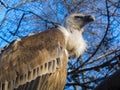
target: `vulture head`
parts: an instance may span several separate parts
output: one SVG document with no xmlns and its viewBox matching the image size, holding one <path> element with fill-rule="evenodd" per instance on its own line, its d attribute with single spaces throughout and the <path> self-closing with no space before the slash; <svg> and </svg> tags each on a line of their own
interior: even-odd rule
<svg viewBox="0 0 120 90">
<path fill-rule="evenodd" d="M 77 14 L 73 14 L 71 15 L 67 18 L 66 23 L 67 28 L 72 28 L 73 29 L 80 30 L 87 24 L 95 20 L 95 18 L 94 17 L 90 15 Z"/>
</svg>

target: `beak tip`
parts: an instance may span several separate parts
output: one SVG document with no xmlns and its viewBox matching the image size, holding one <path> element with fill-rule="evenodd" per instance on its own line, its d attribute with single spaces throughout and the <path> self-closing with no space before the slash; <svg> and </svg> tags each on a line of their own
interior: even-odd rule
<svg viewBox="0 0 120 90">
<path fill-rule="evenodd" d="M 90 22 L 95 21 L 95 17 L 90 15 L 86 16 L 85 15 L 86 20 L 88 20 Z"/>
<path fill-rule="evenodd" d="M 91 16 L 89 19 L 91 20 L 89 21 L 95 21 L 95 17 Z"/>
</svg>

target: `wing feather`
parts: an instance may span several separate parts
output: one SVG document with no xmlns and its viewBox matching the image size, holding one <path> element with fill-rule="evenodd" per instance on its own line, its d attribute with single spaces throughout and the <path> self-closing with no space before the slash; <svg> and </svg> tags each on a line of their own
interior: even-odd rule
<svg viewBox="0 0 120 90">
<path fill-rule="evenodd" d="M 38 33 L 38 34 L 27 37 L 25 37 L 18 41 L 15 41 L 12 43 L 1 53 L 0 58 L 0 88 L 9 88 L 11 90 L 14 88 L 16 88 L 28 82 L 30 82 L 35 79 L 39 76 L 56 72 L 61 66 L 63 56 L 65 49 L 65 38 L 63 34 L 60 30 L 54 29 L 53 30 L 49 30 L 44 32 Z M 8 89 L 4 89 L 6 90 Z M 3 89 L 0 89 L 1 90 Z"/>
</svg>

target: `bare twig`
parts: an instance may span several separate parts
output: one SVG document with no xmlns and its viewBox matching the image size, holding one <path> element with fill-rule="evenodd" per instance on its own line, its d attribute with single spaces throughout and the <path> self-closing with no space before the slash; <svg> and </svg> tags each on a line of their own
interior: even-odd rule
<svg viewBox="0 0 120 90">
<path fill-rule="evenodd" d="M 0 36 L 0 38 L 9 44 L 10 42 L 7 40 Z"/>
<path fill-rule="evenodd" d="M 0 4 L 4 6 L 5 8 L 9 8 L 8 7 L 5 3 L 0 0 Z"/>
<path fill-rule="evenodd" d="M 89 64 L 99 60 L 110 55 L 114 54 L 116 51 L 116 53 L 120 51 L 120 49 L 118 50 L 108 51 L 104 54 L 100 55 L 98 58 L 94 59 L 90 62 L 89 63 Z"/>
<path fill-rule="evenodd" d="M 19 29 L 22 21 L 25 15 L 25 14 L 24 12 L 20 19 L 18 24 L 17 28 L 14 33 L 9 31 L 13 36 L 15 36 Z"/>
<path fill-rule="evenodd" d="M 93 89 L 93 87 L 92 86 L 88 86 L 84 84 L 74 83 L 67 83 L 66 86 L 71 86 L 76 85 L 84 87 L 91 89 Z"/>
</svg>

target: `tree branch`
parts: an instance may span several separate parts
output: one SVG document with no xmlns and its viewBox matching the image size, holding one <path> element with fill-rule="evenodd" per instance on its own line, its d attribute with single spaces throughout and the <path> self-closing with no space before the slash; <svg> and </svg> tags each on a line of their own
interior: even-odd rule
<svg viewBox="0 0 120 90">
<path fill-rule="evenodd" d="M 95 90 L 120 90 L 120 70 L 117 71 L 113 74 L 107 78 L 94 89 Z"/>
<path fill-rule="evenodd" d="M 13 36 L 15 36 L 19 29 L 22 21 L 25 15 L 25 14 L 24 12 L 20 19 L 18 23 L 17 29 L 16 29 L 14 33 L 10 32 Z"/>
<path fill-rule="evenodd" d="M 0 38 L 9 44 L 10 42 L 7 40 L 0 36 Z"/>
</svg>

